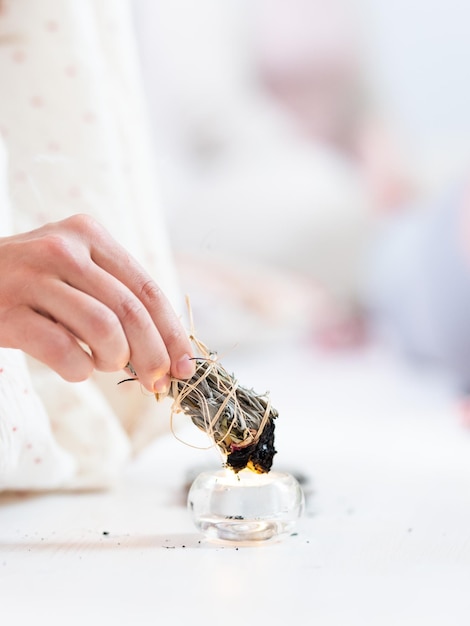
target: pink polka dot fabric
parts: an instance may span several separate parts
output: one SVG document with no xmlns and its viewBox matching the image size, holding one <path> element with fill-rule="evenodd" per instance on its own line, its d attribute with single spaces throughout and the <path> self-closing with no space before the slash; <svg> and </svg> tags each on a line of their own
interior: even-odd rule
<svg viewBox="0 0 470 626">
<path fill-rule="evenodd" d="M 2 0 L 0 15 L 0 80 L 3 87 L 0 102 L 0 135 L 8 155 L 8 165 L 0 160 L 0 212 L 3 234 L 25 231 L 79 212 L 91 213 L 147 268 L 178 309 L 184 310 L 172 261 L 159 192 L 136 51 L 130 8 L 125 0 Z M 117 477 L 130 456 L 168 428 L 169 406 L 156 404 L 151 397 L 116 384 L 123 376 L 102 375 L 80 384 L 68 384 L 40 364 L 0 348 L 0 489 L 82 488 L 107 486 Z"/>
</svg>

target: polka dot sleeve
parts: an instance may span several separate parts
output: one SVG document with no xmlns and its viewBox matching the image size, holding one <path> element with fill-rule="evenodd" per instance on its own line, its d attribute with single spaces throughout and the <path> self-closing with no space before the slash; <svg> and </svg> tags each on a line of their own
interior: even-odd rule
<svg viewBox="0 0 470 626">
<path fill-rule="evenodd" d="M 0 100 L 0 131 L 9 153 L 8 180 L 11 204 L 11 232 L 23 232 L 79 212 L 91 213 L 142 263 L 169 297 L 179 313 L 185 310 L 174 269 L 157 179 L 133 30 L 131 9 L 126 0 L 2 0 L 0 16 L 0 80 L 5 89 Z M 53 372 L 28 358 L 29 375 L 23 362 L 7 386 L 0 389 L 10 400 L 21 397 L 22 384 L 30 374 L 38 405 L 28 405 L 28 415 L 41 410 L 41 422 L 52 441 L 69 459 L 68 470 L 61 473 L 56 465 L 56 480 L 64 486 L 104 486 L 113 480 L 129 457 L 169 428 L 169 405 L 158 404 L 146 395 L 118 383 L 122 375 L 97 375 L 84 384 L 72 385 L 64 382 Z M 12 449 L 12 415 L 23 411 L 17 405 L 8 418 L 1 408 L 3 450 Z M 29 467 L 28 474 L 33 483 L 38 476 L 38 463 Z M 0 488 L 13 487 L 13 480 L 4 476 Z M 69 477 L 70 462 L 75 469 Z"/>
</svg>

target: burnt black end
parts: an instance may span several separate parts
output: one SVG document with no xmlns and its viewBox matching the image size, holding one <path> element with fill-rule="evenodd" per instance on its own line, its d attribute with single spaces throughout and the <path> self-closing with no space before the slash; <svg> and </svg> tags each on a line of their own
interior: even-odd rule
<svg viewBox="0 0 470 626">
<path fill-rule="evenodd" d="M 269 473 L 273 463 L 273 458 L 276 453 L 274 445 L 274 437 L 275 425 L 274 420 L 269 420 L 263 429 L 261 436 L 256 443 L 234 451 L 228 455 L 226 464 L 236 473 L 247 467 L 258 473 Z"/>
</svg>

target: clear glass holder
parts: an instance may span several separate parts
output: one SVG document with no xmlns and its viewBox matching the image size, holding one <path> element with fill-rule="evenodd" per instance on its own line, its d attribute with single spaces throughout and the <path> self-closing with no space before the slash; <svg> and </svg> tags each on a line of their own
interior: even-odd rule
<svg viewBox="0 0 470 626">
<path fill-rule="evenodd" d="M 272 471 L 266 474 L 257 474 L 247 469 L 236 474 L 231 469 L 222 469 L 214 471 L 206 471 L 199 474 L 192 483 L 188 493 L 187 505 L 195 525 L 208 540 L 224 542 L 251 543 L 263 542 L 283 537 L 291 533 L 303 512 L 305 503 L 304 494 L 298 481 L 289 473 Z"/>
</svg>

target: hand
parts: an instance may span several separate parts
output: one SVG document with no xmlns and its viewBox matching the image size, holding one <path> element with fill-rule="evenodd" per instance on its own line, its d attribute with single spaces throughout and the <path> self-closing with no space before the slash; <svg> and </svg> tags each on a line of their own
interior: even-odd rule
<svg viewBox="0 0 470 626">
<path fill-rule="evenodd" d="M 20 349 L 46 364 L 68 381 L 80 381 L 89 377 L 94 369 L 109 372 L 123 369 L 130 361 L 143 387 L 163 394 L 169 386 L 170 376 L 189 379 L 194 373 L 191 344 L 183 327 L 165 296 L 149 275 L 107 231 L 90 216 L 76 215 L 62 221 L 46 225 L 34 231 L 0 239 L 0 346 Z"/>
</svg>

